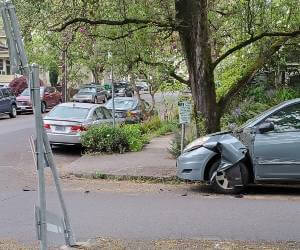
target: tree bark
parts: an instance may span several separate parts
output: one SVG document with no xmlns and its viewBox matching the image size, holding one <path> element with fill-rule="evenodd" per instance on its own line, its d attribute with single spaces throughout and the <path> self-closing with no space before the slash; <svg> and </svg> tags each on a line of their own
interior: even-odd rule
<svg viewBox="0 0 300 250">
<path fill-rule="evenodd" d="M 194 102 L 195 112 L 196 118 L 204 120 L 205 133 L 210 133 L 218 131 L 220 128 L 220 116 L 217 108 L 214 78 L 212 67 L 211 48 L 209 40 L 207 10 L 207 0 L 175 0 L 176 17 L 179 27 L 179 34 L 184 54 L 186 58 L 189 75 L 191 89 Z M 197 132 L 200 133 L 198 126 Z"/>
</svg>

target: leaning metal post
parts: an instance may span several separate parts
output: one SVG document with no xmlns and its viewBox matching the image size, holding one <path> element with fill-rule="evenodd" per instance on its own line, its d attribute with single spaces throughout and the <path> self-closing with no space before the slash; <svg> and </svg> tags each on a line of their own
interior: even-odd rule
<svg viewBox="0 0 300 250">
<path fill-rule="evenodd" d="M 39 209 L 40 215 L 40 249 L 45 250 L 47 249 L 47 233 L 46 210 L 46 197 L 45 190 L 44 161 L 44 157 L 43 134 L 43 124 L 41 112 L 40 88 L 39 83 L 39 69 L 37 65 L 33 64 L 31 68 L 32 70 L 30 77 L 30 87 L 32 95 L 34 114 L 35 118 L 36 134 L 36 146 L 38 179 L 38 187 L 39 195 L 40 211 Z"/>
<path fill-rule="evenodd" d="M 65 236 L 66 245 L 71 246 L 75 246 L 76 244 L 75 238 L 73 232 L 70 221 L 70 217 L 69 217 L 67 209 L 63 196 L 58 174 L 55 164 L 50 144 L 46 133 L 44 129 L 42 130 L 43 134 L 43 141 L 45 149 L 46 157 L 49 163 L 52 173 L 58 196 L 63 213 L 65 225 L 66 229 Z"/>
</svg>

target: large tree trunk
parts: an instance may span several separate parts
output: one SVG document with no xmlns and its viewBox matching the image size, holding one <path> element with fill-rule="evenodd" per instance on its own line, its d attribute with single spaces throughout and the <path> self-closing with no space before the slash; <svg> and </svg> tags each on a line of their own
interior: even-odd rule
<svg viewBox="0 0 300 250">
<path fill-rule="evenodd" d="M 187 64 L 193 99 L 194 101 L 196 118 L 204 120 L 205 129 L 204 133 L 210 133 L 218 131 L 220 128 L 220 118 L 216 102 L 216 96 L 213 71 L 211 65 L 212 65 L 211 50 L 209 39 L 208 27 L 207 8 L 207 0 L 175 0 L 176 16 L 176 21 L 180 24 L 179 33 Z M 200 133 L 198 126 L 197 132 Z"/>
</svg>

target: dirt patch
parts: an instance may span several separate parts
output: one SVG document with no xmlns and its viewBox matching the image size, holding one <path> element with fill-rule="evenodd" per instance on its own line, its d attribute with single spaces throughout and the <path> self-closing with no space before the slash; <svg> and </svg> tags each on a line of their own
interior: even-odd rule
<svg viewBox="0 0 300 250">
<path fill-rule="evenodd" d="M 143 250 L 143 249 L 152 250 L 166 250 L 170 249 L 174 250 L 191 249 L 218 249 L 223 250 L 254 249 L 275 250 L 300 249 L 300 243 L 294 242 L 277 242 L 273 243 L 269 242 L 255 242 L 233 241 L 224 241 L 202 240 L 186 239 L 188 240 L 169 240 L 147 241 L 128 241 L 112 239 L 102 238 L 98 238 L 93 246 L 84 249 L 97 250 L 95 249 L 116 250 L 138 249 Z"/>
</svg>

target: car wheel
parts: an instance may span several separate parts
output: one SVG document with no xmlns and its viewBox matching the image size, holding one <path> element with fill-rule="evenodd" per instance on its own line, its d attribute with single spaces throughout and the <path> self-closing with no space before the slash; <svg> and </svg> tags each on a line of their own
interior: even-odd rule
<svg viewBox="0 0 300 250">
<path fill-rule="evenodd" d="M 17 109 L 15 105 L 12 105 L 11 108 L 11 112 L 10 110 L 9 117 L 12 118 L 16 118 L 17 116 Z"/>
<path fill-rule="evenodd" d="M 228 177 L 230 177 L 225 171 L 221 171 L 217 172 L 215 177 L 211 182 L 211 184 L 214 190 L 219 193 L 226 194 L 237 194 L 243 191 L 248 183 L 250 174 L 248 169 L 246 165 L 242 162 L 239 162 L 238 164 L 241 170 L 242 181 L 245 185 L 242 187 L 231 186 L 229 182 Z M 212 177 L 215 173 L 219 166 L 221 161 L 219 160 L 212 164 L 210 171 L 209 172 L 209 178 L 211 179 Z"/>
<path fill-rule="evenodd" d="M 46 111 L 46 104 L 47 103 L 43 102 L 41 104 L 41 113 L 45 113 Z"/>
<path fill-rule="evenodd" d="M 106 103 L 107 101 L 108 100 L 106 95 L 105 94 L 103 101 L 103 103 Z"/>
</svg>

